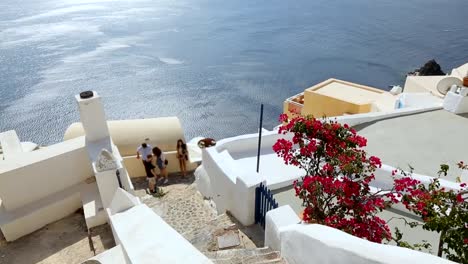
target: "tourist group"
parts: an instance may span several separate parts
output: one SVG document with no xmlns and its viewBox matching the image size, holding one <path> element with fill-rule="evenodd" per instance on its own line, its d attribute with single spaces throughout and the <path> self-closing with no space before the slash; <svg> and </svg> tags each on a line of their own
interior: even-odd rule
<svg viewBox="0 0 468 264">
<path fill-rule="evenodd" d="M 141 144 L 137 149 L 137 159 L 141 158 L 145 169 L 148 182 L 149 191 L 152 193 L 156 193 L 156 184 L 158 183 L 167 184 L 169 180 L 168 179 L 168 174 L 166 168 L 168 164 L 168 161 L 162 151 L 159 147 L 153 147 L 148 143 L 150 138 L 146 138 L 144 143 Z M 186 163 L 188 160 L 188 154 L 187 147 L 183 140 L 179 139 L 177 142 L 177 156 L 179 163 L 181 173 L 184 178 L 186 175 Z M 159 169 L 160 174 L 158 175 L 155 168 Z"/>
</svg>

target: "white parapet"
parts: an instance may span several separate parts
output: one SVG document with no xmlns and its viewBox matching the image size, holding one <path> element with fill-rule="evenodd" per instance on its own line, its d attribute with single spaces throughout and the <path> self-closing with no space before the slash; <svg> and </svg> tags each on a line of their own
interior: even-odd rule
<svg viewBox="0 0 468 264">
<path fill-rule="evenodd" d="M 280 251 L 281 247 L 280 232 L 281 228 L 300 223 L 301 219 L 296 215 L 294 211 L 289 205 L 285 205 L 277 208 L 273 210 L 267 212 L 265 222 L 265 241 L 264 239 L 265 246 L 269 247 L 273 250 Z"/>
<path fill-rule="evenodd" d="M 147 138 L 149 138 L 148 143 L 154 147 L 157 146 L 163 151 L 169 163 L 166 170 L 171 173 L 180 171 L 179 162 L 177 155 L 176 143 L 178 139 L 185 140 L 181 124 L 177 117 L 160 117 L 158 118 L 126 120 L 115 120 L 107 122 L 112 139 L 112 143 L 117 147 L 123 159 L 122 162 L 126 168 L 130 177 L 140 177 L 146 175 L 141 159 L 136 159 L 136 148 Z M 82 123 L 74 123 L 65 131 L 64 140 L 67 140 L 84 135 L 85 133 Z M 191 160 L 187 161 L 187 170 L 192 170 L 196 168 L 198 164 Z M 189 153 L 190 159 L 197 159 L 196 153 Z M 111 152 L 115 155 L 115 149 Z"/>
<path fill-rule="evenodd" d="M 85 146 L 84 138 L 80 137 L 75 139 L 63 142 L 32 152 L 24 153 L 20 156 L 15 156 L 8 160 L 0 161 L 0 196 L 6 210 L 14 210 L 22 207 L 81 182 L 93 174 L 90 162 Z"/>
<path fill-rule="evenodd" d="M 175 263 L 212 264 L 212 262 L 162 219 L 150 208 L 146 205 L 141 203 L 137 198 L 121 189 L 118 189 L 115 194 L 110 207 L 107 211 L 116 244 L 121 247 L 121 251 L 116 249 L 113 256 L 106 256 L 106 259 L 117 259 L 118 255 L 123 254 L 128 263 L 148 264 L 153 263 Z M 121 256 L 118 260 L 123 263 Z"/>
<path fill-rule="evenodd" d="M 257 158 L 258 134 L 249 134 L 225 139 L 217 141 L 217 146 L 206 148 L 202 150 L 202 166 L 196 172 L 197 187 L 204 196 L 212 198 L 216 204 L 216 208 L 219 214 L 229 211 L 238 220 L 244 225 L 248 226 L 254 224 L 255 220 L 254 214 L 255 210 L 255 189 L 262 183 L 267 186 L 271 191 L 288 186 L 303 175 L 303 171 L 295 166 L 289 166 L 285 164 L 283 160 L 276 155 L 272 148 L 273 144 L 280 138 L 289 138 L 293 136 L 280 134 L 275 131 L 265 131 L 262 137 L 262 141 L 260 161 L 260 169 L 258 173 L 256 171 Z"/>
<path fill-rule="evenodd" d="M 288 209 L 284 207 L 281 207 L 268 212 L 267 224 L 265 233 L 266 237 L 266 244 L 276 249 L 279 243 L 282 257 L 290 263 L 304 263 L 311 264 L 334 263 L 360 264 L 363 263 L 382 264 L 405 263 L 417 263 L 434 264 L 455 263 L 448 260 L 422 252 L 396 246 L 374 243 L 351 235 L 336 229 L 326 226 L 315 224 L 302 224 L 294 223 L 298 218 L 292 209 Z M 274 239 L 279 238 L 279 242 Z"/>
</svg>

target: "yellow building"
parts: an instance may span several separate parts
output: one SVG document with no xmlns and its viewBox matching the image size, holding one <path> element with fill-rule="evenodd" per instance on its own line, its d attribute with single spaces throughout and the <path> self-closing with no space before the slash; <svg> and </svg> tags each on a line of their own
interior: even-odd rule
<svg viewBox="0 0 468 264">
<path fill-rule="evenodd" d="M 300 114 L 304 116 L 311 115 L 317 118 L 324 117 L 330 117 L 363 113 L 374 112 L 387 111 L 395 109 L 397 97 L 385 91 L 375 88 L 335 79 L 330 79 L 306 89 L 304 92 L 289 98 L 284 101 L 284 113 L 289 115 Z"/>
</svg>

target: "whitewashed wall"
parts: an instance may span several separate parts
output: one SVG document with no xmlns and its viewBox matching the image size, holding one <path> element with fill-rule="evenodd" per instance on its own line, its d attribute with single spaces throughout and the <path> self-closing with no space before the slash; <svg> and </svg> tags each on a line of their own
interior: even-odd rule
<svg viewBox="0 0 468 264">
<path fill-rule="evenodd" d="M 6 210 L 12 210 L 16 209 L 60 191 L 83 181 L 87 178 L 93 175 L 91 165 L 85 145 L 84 137 L 80 137 L 75 139 L 59 143 L 46 148 L 22 154 L 20 157 L 16 156 L 7 161 L 0 161 L 0 197 Z"/>
<path fill-rule="evenodd" d="M 139 263 L 143 264 L 158 263 L 175 263 L 213 264 L 212 262 L 164 221 L 150 208 L 140 202 L 138 198 L 119 188 L 115 194 L 110 207 L 106 209 L 110 222 L 116 244 L 122 248 L 123 253 L 126 263 Z M 117 251 L 112 254 L 117 254 Z"/>
<path fill-rule="evenodd" d="M 2 202 L 0 209 L 0 227 L 8 241 L 13 241 L 50 223 L 61 219 L 74 212 L 82 206 L 82 200 L 80 194 L 83 190 L 82 185 L 85 180 L 93 175 L 91 164 L 84 137 L 79 137 L 38 150 L 13 157 L 7 161 L 0 161 L 0 198 Z"/>
<path fill-rule="evenodd" d="M 127 170 L 130 177 L 136 177 L 147 176 L 144 167 L 140 159 L 136 159 L 136 148 L 147 138 L 149 138 L 149 144 L 160 147 L 165 154 L 169 162 L 167 169 L 169 173 L 180 172 L 176 149 L 176 143 L 178 139 L 185 140 L 181 123 L 177 117 L 162 117 L 160 118 L 126 120 L 115 120 L 107 122 L 112 140 L 117 147 L 120 153 L 123 158 L 123 162 Z M 73 123 L 66 131 L 64 135 L 64 140 L 75 138 L 84 135 L 84 130 L 81 123 Z M 187 169 L 192 170 L 197 167 L 197 163 L 187 162 Z"/>
<path fill-rule="evenodd" d="M 434 101 L 428 100 L 424 101 L 422 106 L 418 106 L 414 99 L 414 96 L 406 96 L 409 98 L 406 100 L 408 107 L 397 109 L 390 111 L 374 112 L 342 116 L 334 117 L 329 117 L 330 119 L 334 119 L 343 124 L 348 124 L 349 126 L 353 126 L 385 119 L 398 117 L 400 116 L 411 115 L 425 112 L 438 110 L 442 109 L 439 99 L 435 98 Z M 274 130 L 279 130 L 277 129 L 281 126 L 279 125 L 274 128 Z"/>
<path fill-rule="evenodd" d="M 417 107 L 412 107 L 397 109 L 391 112 L 375 112 L 345 116 L 336 117 L 336 119 L 339 123 L 346 124 L 350 126 L 355 126 L 361 124 L 367 123 L 389 118 L 393 118 L 395 117 L 409 115 L 442 109 L 442 106 L 434 106 L 432 107 L 425 107 L 421 108 Z"/>
<path fill-rule="evenodd" d="M 391 176 L 393 171 L 397 169 L 391 165 L 382 164 L 382 168 L 377 168 L 375 173 L 376 177 L 370 184 L 373 187 L 384 190 L 389 190 L 392 188 L 394 180 Z M 461 188 L 459 183 L 454 182 L 446 180 L 441 178 L 439 181 L 441 186 L 449 190 L 460 190 Z M 417 180 L 426 185 L 433 181 L 434 177 L 430 176 L 413 173 L 411 177 Z M 398 171 L 393 178 L 400 178 L 405 177 L 398 169 Z M 409 171 L 404 173 L 409 174 Z"/>
<path fill-rule="evenodd" d="M 274 248 L 279 246 L 282 257 L 286 259 L 289 264 L 301 264 L 306 263 L 311 264 L 334 263 L 360 264 L 365 263 L 380 264 L 409 263 L 434 264 L 455 263 L 436 256 L 404 248 L 370 242 L 366 240 L 358 238 L 336 229 L 322 225 L 293 223 L 297 218 L 292 209 L 286 209 L 281 207 L 267 212 L 267 218 L 265 234 L 265 245 L 270 246 Z M 289 217 L 288 214 L 294 214 Z"/>
<path fill-rule="evenodd" d="M 218 141 L 217 146 L 204 149 L 202 152 L 202 165 L 195 172 L 198 190 L 202 193 L 203 196 L 212 198 L 216 205 L 219 214 L 229 211 L 244 225 L 250 225 L 254 223 L 255 195 L 255 188 L 262 183 L 267 184 L 263 176 L 253 171 L 247 171 L 235 163 L 230 153 L 236 154 L 243 153 L 256 153 L 257 147 L 258 134 L 249 134 Z M 269 148 L 280 138 L 285 136 L 280 135 L 275 131 L 265 131 L 262 137 L 262 147 Z M 279 183 L 275 184 L 275 188 L 280 188 L 291 184 L 290 178 L 285 178 L 284 183 Z"/>
</svg>

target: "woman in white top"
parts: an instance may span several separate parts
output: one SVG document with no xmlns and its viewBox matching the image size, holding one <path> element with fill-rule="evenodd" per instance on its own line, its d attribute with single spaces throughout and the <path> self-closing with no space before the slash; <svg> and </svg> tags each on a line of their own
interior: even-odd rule
<svg viewBox="0 0 468 264">
<path fill-rule="evenodd" d="M 163 185 L 168 183 L 168 174 L 166 168 L 166 167 L 168 163 L 167 159 L 165 157 L 164 153 L 158 147 L 154 147 L 152 150 L 153 153 L 156 157 L 156 165 L 159 169 L 160 170 L 162 179 L 164 179 Z"/>
</svg>

